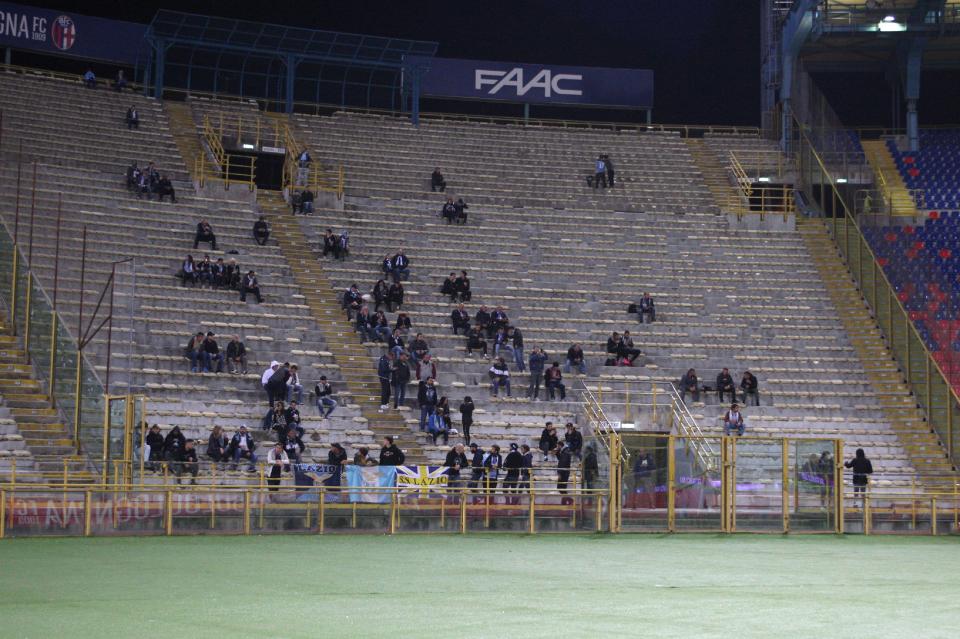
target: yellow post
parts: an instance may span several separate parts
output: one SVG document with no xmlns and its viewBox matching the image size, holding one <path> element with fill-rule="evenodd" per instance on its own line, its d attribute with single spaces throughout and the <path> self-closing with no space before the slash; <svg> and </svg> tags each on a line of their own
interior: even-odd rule
<svg viewBox="0 0 960 639">
<path fill-rule="evenodd" d="M 84 493 L 84 525 L 83 536 L 90 536 L 92 531 L 91 522 L 92 498 L 92 494 L 89 490 Z"/>
<path fill-rule="evenodd" d="M 106 485 L 109 477 L 109 441 L 110 431 L 109 427 L 110 417 L 110 400 L 109 396 L 104 396 L 104 416 L 102 425 L 103 431 L 102 457 L 101 472 L 101 483 Z"/>
<path fill-rule="evenodd" d="M 915 479 L 911 476 L 911 507 L 912 527 L 915 532 L 917 525 L 917 496 Z"/>
<path fill-rule="evenodd" d="M 19 261 L 19 251 L 15 243 L 13 248 L 11 294 L 11 301 L 9 305 L 10 313 L 10 326 L 13 336 L 17 335 L 17 323 L 16 314 L 18 289 L 17 282 L 17 276 Z"/>
<path fill-rule="evenodd" d="M 835 463 L 833 477 L 833 486 L 835 529 L 836 534 L 843 534 L 845 526 L 845 516 L 843 486 L 843 441 L 838 438 L 835 442 Z"/>
<path fill-rule="evenodd" d="M 31 317 L 32 289 L 32 281 L 33 277 L 32 273 L 29 269 L 26 284 L 27 286 L 24 313 L 24 350 L 28 363 L 30 360 Z M 28 263 L 28 268 L 32 267 Z"/>
<path fill-rule="evenodd" d="M 165 504 L 164 508 L 166 517 L 165 524 L 165 533 L 167 536 L 171 536 L 173 532 L 173 508 L 172 491 L 168 490 L 165 493 Z"/>
<path fill-rule="evenodd" d="M 396 519 L 397 499 L 397 495 L 395 490 L 391 494 L 390 526 L 389 530 L 390 534 L 394 534 L 396 531 Z"/>
<path fill-rule="evenodd" d="M 465 534 L 467 531 L 467 503 L 466 494 L 461 487 L 460 492 L 460 498 L 459 502 L 460 506 L 460 530 L 461 534 Z"/>
<path fill-rule="evenodd" d="M 54 314 L 51 318 L 50 351 L 48 379 L 49 377 L 48 390 L 48 398 L 51 402 L 55 402 L 55 395 L 54 391 L 55 385 L 55 370 L 57 346 L 57 330 L 58 316 Z"/>
<path fill-rule="evenodd" d="M 937 527 L 936 496 L 931 497 L 931 535 L 936 536 L 937 534 Z"/>
<path fill-rule="evenodd" d="M 651 387 L 652 393 L 652 420 L 655 425 L 657 422 L 657 392 L 658 388 L 656 383 L 652 383 Z"/>
<path fill-rule="evenodd" d="M 671 434 L 668 438 L 668 454 L 667 459 L 668 463 L 667 494 L 667 524 L 668 532 L 675 532 L 675 514 L 676 487 L 675 483 L 676 477 L 675 448 L 675 436 Z"/>
<path fill-rule="evenodd" d="M 536 534 L 535 517 L 535 496 L 531 481 L 528 484 L 529 508 L 529 534 Z M 531 479 L 532 481 L 532 472 L 531 474 Z"/>
<path fill-rule="evenodd" d="M 82 352 L 78 349 L 76 353 L 75 390 L 74 397 L 74 446 L 79 454 L 81 445 L 80 440 L 81 405 L 82 389 L 82 377 L 81 373 L 82 361 Z"/>
<path fill-rule="evenodd" d="M 216 501 L 217 503 L 216 495 L 212 492 L 208 494 L 209 496 L 208 505 L 210 512 L 210 529 L 214 531 L 216 524 L 215 518 L 216 508 Z"/>
<path fill-rule="evenodd" d="M 16 487 L 17 471 L 17 460 L 14 456 L 11 460 L 11 469 L 10 482 L 13 487 Z"/>
<path fill-rule="evenodd" d="M 250 535 L 251 530 L 250 527 L 250 490 L 248 488 L 244 490 L 244 507 L 243 514 L 244 512 L 243 531 L 243 535 Z"/>
<path fill-rule="evenodd" d="M 863 507 L 864 527 L 864 531 L 865 535 L 869 535 L 871 532 L 870 496 L 867 493 L 863 493 Z"/>
<path fill-rule="evenodd" d="M 6 514 L 6 491 L 0 490 L 0 539 L 3 539 L 5 536 Z"/>
<path fill-rule="evenodd" d="M 325 524 L 325 491 L 323 486 L 321 486 L 318 497 L 318 533 L 323 535 Z"/>
<path fill-rule="evenodd" d="M 789 497 L 789 443 L 787 438 L 782 438 L 782 489 L 781 493 L 782 499 L 782 515 L 783 533 L 788 533 L 790 528 Z"/>
</svg>

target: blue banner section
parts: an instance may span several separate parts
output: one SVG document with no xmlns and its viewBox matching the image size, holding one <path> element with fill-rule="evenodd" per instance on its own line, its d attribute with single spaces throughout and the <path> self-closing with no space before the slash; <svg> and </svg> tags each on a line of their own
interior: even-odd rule
<svg viewBox="0 0 960 639">
<path fill-rule="evenodd" d="M 404 60 L 405 73 L 420 74 L 420 92 L 427 96 L 508 101 L 539 104 L 572 104 L 636 108 L 653 108 L 653 88 L 654 75 L 652 70 L 565 66 L 406 56 Z"/>
<path fill-rule="evenodd" d="M 395 486 L 397 473 L 395 466 L 368 466 L 346 465 L 346 473 L 349 501 L 353 502 L 386 504 L 391 502 L 391 496 L 389 491 L 375 489 L 390 488 Z"/>
<path fill-rule="evenodd" d="M 59 10 L 38 8 L 0 1 L 0 46 L 18 49 L 29 49 L 52 55 L 61 55 L 113 62 L 119 64 L 134 65 L 141 50 L 146 48 L 144 39 L 147 25 L 93 17 Z"/>
<path fill-rule="evenodd" d="M 296 486 L 332 485 L 336 486 L 340 484 L 340 475 L 341 467 L 337 465 L 323 464 L 292 464 Z"/>
</svg>

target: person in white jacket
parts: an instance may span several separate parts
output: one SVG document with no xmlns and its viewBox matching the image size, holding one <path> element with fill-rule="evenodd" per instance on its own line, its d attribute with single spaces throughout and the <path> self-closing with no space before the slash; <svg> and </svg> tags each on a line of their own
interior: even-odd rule
<svg viewBox="0 0 960 639">
<path fill-rule="evenodd" d="M 267 481 L 270 491 L 277 491 L 280 483 L 281 474 L 284 467 L 289 465 L 289 458 L 281 443 L 277 442 L 269 452 L 267 458 L 267 462 L 269 469 L 269 477 Z"/>
</svg>

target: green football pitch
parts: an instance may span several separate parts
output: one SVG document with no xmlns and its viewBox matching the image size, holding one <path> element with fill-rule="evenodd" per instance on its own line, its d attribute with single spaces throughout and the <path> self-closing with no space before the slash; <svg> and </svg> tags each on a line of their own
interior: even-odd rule
<svg viewBox="0 0 960 639">
<path fill-rule="evenodd" d="M 64 638 L 171 637 L 185 638 L 352 637 L 841 637 L 956 637 L 960 631 L 960 544 L 952 538 L 653 535 L 588 536 L 314 536 L 73 539 L 23 539 L 0 541 L 0 637 Z"/>
</svg>

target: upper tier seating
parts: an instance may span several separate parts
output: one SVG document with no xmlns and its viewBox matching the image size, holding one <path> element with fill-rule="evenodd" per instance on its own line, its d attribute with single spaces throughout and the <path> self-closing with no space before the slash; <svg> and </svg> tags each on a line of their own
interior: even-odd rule
<svg viewBox="0 0 960 639">
<path fill-rule="evenodd" d="M 901 151 L 894 140 L 888 140 L 887 145 L 908 189 L 916 190 L 915 199 L 919 208 L 936 210 L 960 208 L 960 186 L 957 179 L 960 171 L 960 130 L 920 130 L 920 152 Z"/>
</svg>

